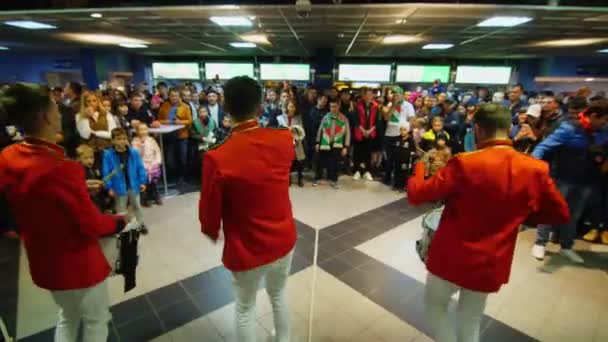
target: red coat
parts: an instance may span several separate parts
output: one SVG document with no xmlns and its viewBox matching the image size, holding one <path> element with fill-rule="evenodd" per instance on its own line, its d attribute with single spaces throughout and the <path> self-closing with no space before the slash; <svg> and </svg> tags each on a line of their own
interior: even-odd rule
<svg viewBox="0 0 608 342">
<path fill-rule="evenodd" d="M 354 137 L 355 141 L 363 141 L 364 137 L 361 127 L 367 130 L 371 128 L 376 126 L 377 114 L 379 106 L 377 102 L 373 101 L 371 103 L 369 125 L 367 125 L 367 119 L 365 111 L 365 102 L 361 99 L 356 106 L 358 118 L 358 125 L 352 129 L 354 129 Z M 377 134 L 376 128 L 371 132 L 371 136 L 367 139 L 372 139 L 376 138 Z"/>
<path fill-rule="evenodd" d="M 410 203 L 416 205 L 424 202 L 445 200 L 445 208 L 437 231 L 432 242 L 426 268 L 436 276 L 470 290 L 485 292 L 495 292 L 508 282 L 519 225 L 525 222 L 536 224 L 561 224 L 569 221 L 569 208 L 550 177 L 547 164 L 514 150 L 510 141 L 497 140 L 488 143 L 478 151 L 459 155 L 451 159 L 437 175 L 424 181 L 424 163 L 417 163 L 414 177 L 410 178 L 407 191 Z"/>
<path fill-rule="evenodd" d="M 203 233 L 216 241 L 221 227 L 225 237 L 223 264 L 232 271 L 245 271 L 274 261 L 284 256 L 293 249 L 297 238 L 289 193 L 289 181 L 291 165 L 295 157 L 292 133 L 286 129 L 259 128 L 255 121 L 249 121 L 236 126 L 227 140 L 216 148 L 205 153 L 203 168 L 202 188 L 199 207 L 199 216 Z"/>
<path fill-rule="evenodd" d="M 90 199 L 82 166 L 76 162 L 65 159 L 63 149 L 56 145 L 29 138 L 26 143 L 13 145 L 3 150 L 0 156 L 0 195 L 6 198 L 22 238 L 28 257 L 31 275 L 35 284 L 42 288 L 53 290 L 65 290 L 91 287 L 104 280 L 110 274 L 110 268 L 98 242 L 99 237 L 115 232 L 117 225 L 117 217 L 101 214 Z"/>
</svg>

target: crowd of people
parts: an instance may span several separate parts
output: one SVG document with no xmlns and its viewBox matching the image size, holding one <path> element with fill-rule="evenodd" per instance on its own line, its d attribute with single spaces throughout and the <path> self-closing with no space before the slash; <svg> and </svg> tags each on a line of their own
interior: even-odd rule
<svg viewBox="0 0 608 342">
<path fill-rule="evenodd" d="M 578 264 L 584 261 L 572 248 L 578 234 L 588 241 L 608 244 L 608 130 L 608 101 L 602 92 L 594 94 L 586 87 L 570 94 L 526 92 L 521 83 L 510 86 L 507 95 L 481 86 L 471 91 L 443 85 L 438 80 L 428 89 L 405 90 L 399 86 L 388 86 L 381 89 L 327 89 L 288 87 L 262 89 L 253 79 L 236 77 L 223 88 L 216 86 L 200 91 L 190 82 L 173 88 L 160 81 L 151 92 L 144 86 L 133 89 L 84 90 L 76 81 L 54 89 L 18 83 L 2 88 L 2 110 L 11 121 L 2 131 L 2 148 L 17 142 L 23 143 L 4 150 L 0 165 L 3 178 L 0 183 L 4 203 L 0 228 L 21 228 L 6 218 L 18 217 L 24 229 L 22 237 L 35 260 L 44 243 L 37 218 L 26 219 L 29 201 L 42 207 L 54 191 L 60 193 L 57 199 L 78 207 L 86 194 L 102 212 L 120 216 L 99 215 L 84 203 L 86 211 L 70 213 L 75 217 L 94 217 L 93 223 L 75 223 L 87 229 L 87 243 L 93 243 L 97 237 L 125 228 L 124 215 L 130 205 L 138 222 L 143 222 L 142 207 L 163 204 L 158 187 L 165 161 L 168 175 L 179 187 L 202 183 L 200 212 L 203 233 L 217 241 L 220 229 L 237 232 L 244 222 L 263 232 L 270 229 L 284 229 L 285 235 L 268 240 L 262 232 L 242 237 L 256 242 L 253 249 L 231 239 L 225 243 L 224 264 L 235 273 L 235 290 L 239 296 L 239 332 L 246 341 L 251 333 L 253 281 L 267 276 L 274 278 L 269 293 L 277 306 L 281 306 L 295 239 L 289 192 L 279 186 L 295 172 L 298 186 L 305 186 L 306 175 L 311 175 L 313 187 L 320 186 L 325 175 L 332 188 L 338 188 L 339 175 L 348 175 L 355 181 L 379 181 L 399 192 L 407 191 L 412 203 L 431 201 L 453 201 L 461 186 L 479 187 L 478 178 L 462 175 L 466 166 L 483 163 L 483 173 L 492 170 L 537 169 L 546 188 L 507 185 L 495 191 L 512 190 L 514 199 L 529 201 L 509 208 L 508 213 L 522 206 L 519 216 L 526 225 L 538 225 L 537 240 L 531 255 L 543 260 L 547 243 L 552 240 L 561 244 L 561 255 Z M 461 268 L 459 274 L 437 261 L 440 247 L 432 247 L 429 268 L 436 277 L 428 281 L 437 297 L 457 291 L 440 280 L 447 280 L 470 290 L 493 293 L 509 278 L 505 267 L 512 255 L 499 260 L 502 273 L 483 284 L 466 285 L 470 279 L 461 275 L 472 271 Z M 96 286 L 108 271 L 98 259 L 97 272 L 88 279 L 73 279 L 67 274 L 57 283 L 47 269 L 31 269 L 35 283 L 54 292 L 58 304 L 66 309 L 58 290 Z M 490 153 L 482 160 L 460 158 L 488 146 L 499 149 L 508 145 L 529 156 L 506 154 L 503 160 L 517 161 L 518 165 L 493 164 Z M 274 201 L 282 195 L 271 222 L 252 221 L 252 211 L 264 217 L 266 200 L 256 200 L 251 195 Z M 222 187 L 225 174 L 248 176 L 250 180 L 237 183 L 251 192 Z M 241 213 L 235 206 L 228 217 L 222 207 L 233 197 L 247 200 L 249 207 Z M 50 270 L 60 267 L 62 253 L 58 251 L 46 261 L 34 261 Z M 560 214 L 553 219 L 536 201 L 537 197 L 547 199 Z M 556 191 L 546 194 L 554 185 L 542 163 L 524 167 L 532 158 L 548 160 Z M 28 187 L 49 173 L 47 191 Z M 154 135 L 155 129 L 168 125 L 178 125 L 172 134 Z M 80 171 L 60 162 L 69 158 L 80 162 Z M 434 302 L 437 317 L 442 317 L 444 302 Z M 521 174 L 525 184 L 534 184 L 534 174 Z M 571 211 L 559 203 L 558 189 Z M 473 296 L 475 306 L 485 301 L 485 297 Z M 239 160 L 238 152 L 258 158 Z M 530 209 L 538 220 L 524 220 Z M 60 334 L 72 334 L 68 322 Z M 286 325 L 282 312 L 276 325 Z M 518 175 L 517 171 L 507 177 L 510 183 Z M 76 184 L 82 173 L 87 183 Z M 255 274 L 238 273 L 256 269 Z M 470 211 L 465 202 L 458 205 Z M 285 337 L 284 327 L 277 332 Z M 44 103 L 50 94 L 52 103 Z"/>
<path fill-rule="evenodd" d="M 355 181 L 379 181 L 403 193 L 416 161 L 425 156 L 427 178 L 434 175 L 455 155 L 475 150 L 473 119 L 480 104 L 495 103 L 508 107 L 512 116 L 510 135 L 516 150 L 535 156 L 548 159 L 556 138 L 561 136 L 562 129 L 552 139 L 546 140 L 565 122 L 580 122 L 579 115 L 589 107 L 589 103 L 604 99 L 602 91 L 592 96 L 589 87 L 567 94 L 554 94 L 550 91 L 527 92 L 520 83 L 509 87 L 507 94 L 481 87 L 469 90 L 456 89 L 452 83 L 446 87 L 438 79 L 427 90 L 419 86 L 412 90 L 405 90 L 398 86 L 388 86 L 381 89 L 318 89 L 312 86 L 305 88 L 283 85 L 281 89 L 265 88 L 257 117 L 260 127 L 287 128 L 293 133 L 296 156 L 291 170 L 296 173 L 298 186 L 305 186 L 305 172 L 310 171 L 313 186 L 319 186 L 325 174 L 331 186 L 338 189 L 339 174 L 348 175 Z M 167 175 L 179 188 L 186 183 L 200 184 L 204 153 L 220 144 L 231 134 L 232 118 L 224 109 L 224 94 L 220 83 L 200 91 L 190 81 L 173 88 L 160 81 L 150 93 L 145 84 L 124 90 L 87 91 L 78 82 L 70 82 L 64 87 L 52 88 L 52 94 L 62 116 L 61 130 L 57 135 L 58 142 L 65 147 L 67 156 L 82 161 L 88 179 L 101 181 L 111 174 L 116 166 L 126 165 L 126 178 L 113 177 L 106 180 L 96 196 L 97 202 L 104 211 L 124 211 L 126 203 L 130 203 L 141 218 L 141 207 L 162 203 L 159 188 L 162 160 L 166 161 Z M 590 190 L 582 192 L 581 221 L 577 223 L 586 240 L 608 244 L 608 233 L 606 175 L 569 180 L 573 184 L 585 183 Z M 128 151 L 135 149 L 143 163 L 142 172 L 124 156 L 135 158 L 135 154 L 115 153 L 117 135 L 125 131 Z M 159 136 L 148 132 L 164 125 L 181 125 L 181 129 L 164 136 L 164 156 L 159 147 Z M 18 140 L 22 138 L 18 127 L 10 126 L 4 131 L 5 139 Z M 547 238 L 545 233 L 538 241 L 541 247 Z M 586 139 L 586 143 L 601 146 L 601 137 L 599 143 Z M 534 254 L 540 258 L 543 254 L 539 246 Z M 557 232 L 552 240 L 559 241 Z"/>
</svg>

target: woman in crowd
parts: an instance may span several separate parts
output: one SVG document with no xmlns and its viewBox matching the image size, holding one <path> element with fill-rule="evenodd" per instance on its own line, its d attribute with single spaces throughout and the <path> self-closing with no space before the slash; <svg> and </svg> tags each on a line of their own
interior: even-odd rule
<svg viewBox="0 0 608 342">
<path fill-rule="evenodd" d="M 101 214 L 89 197 L 89 190 L 99 190 L 101 182 L 94 184 L 88 190 L 83 169 L 77 162 L 66 159 L 63 148 L 55 144 L 56 133 L 61 127 L 61 117 L 47 87 L 22 83 L 16 83 L 0 93 L 0 115 L 23 129 L 26 135 L 26 142 L 5 148 L 0 155 L 0 198 L 5 199 L 19 229 L 29 263 L 29 269 L 33 282 L 39 287 L 50 291 L 53 299 L 60 309 L 54 340 L 60 342 L 76 341 L 81 323 L 84 341 L 101 342 L 107 340 L 110 317 L 108 285 L 106 279 L 112 271 L 97 241 L 100 237 L 117 233 L 125 227 L 125 218 Z"/>
<path fill-rule="evenodd" d="M 294 169 L 297 173 L 299 187 L 304 187 L 303 178 L 303 163 L 306 158 L 303 143 L 305 136 L 305 132 L 303 126 L 302 118 L 298 110 L 297 102 L 293 99 L 289 99 L 287 103 L 287 119 L 286 126 L 290 128 L 294 137 L 295 158 L 292 169 Z"/>
<path fill-rule="evenodd" d="M 116 122 L 111 114 L 101 103 L 99 98 L 95 92 L 85 92 L 82 97 L 80 113 L 77 115 L 76 120 L 77 129 L 81 138 L 85 141 L 98 152 L 99 152 L 111 145 L 111 132 L 116 126 Z"/>
</svg>

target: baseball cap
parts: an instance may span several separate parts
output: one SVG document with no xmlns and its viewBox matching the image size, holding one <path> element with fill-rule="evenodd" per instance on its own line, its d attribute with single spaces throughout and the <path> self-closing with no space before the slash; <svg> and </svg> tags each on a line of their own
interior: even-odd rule
<svg viewBox="0 0 608 342">
<path fill-rule="evenodd" d="M 533 104 L 528 107 L 526 114 L 531 116 L 535 118 L 539 118 L 541 115 L 542 108 L 541 104 Z"/>
</svg>

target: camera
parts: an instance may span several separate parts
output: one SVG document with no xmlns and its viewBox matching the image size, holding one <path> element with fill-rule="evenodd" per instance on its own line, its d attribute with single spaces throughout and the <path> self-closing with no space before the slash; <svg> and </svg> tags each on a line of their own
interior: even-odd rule
<svg viewBox="0 0 608 342">
<path fill-rule="evenodd" d="M 312 5 L 310 1 L 311 0 L 297 0 L 295 4 L 295 6 L 296 12 L 299 18 L 307 18 L 310 16 L 312 9 Z"/>
</svg>

